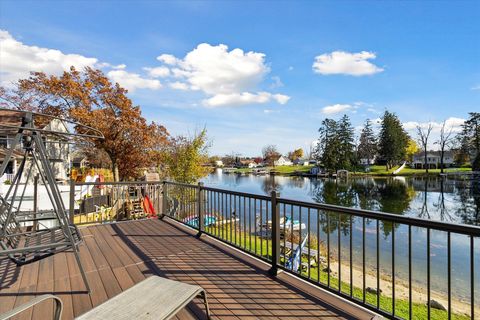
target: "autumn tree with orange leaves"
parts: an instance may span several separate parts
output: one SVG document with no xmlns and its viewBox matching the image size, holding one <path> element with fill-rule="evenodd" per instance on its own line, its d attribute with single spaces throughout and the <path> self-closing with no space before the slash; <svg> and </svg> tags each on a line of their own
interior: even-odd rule
<svg viewBox="0 0 480 320">
<path fill-rule="evenodd" d="M 107 154 L 111 162 L 111 167 L 116 181 L 139 177 L 138 169 L 156 164 L 157 155 L 168 144 L 169 136 L 165 127 L 154 122 L 148 123 L 142 115 L 139 107 L 133 105 L 132 101 L 127 97 L 127 90 L 123 88 L 117 83 L 113 83 L 104 75 L 102 71 L 91 68 L 86 68 L 81 72 L 72 67 L 69 72 L 64 72 L 61 76 L 47 75 L 42 72 L 32 72 L 28 79 L 19 80 L 15 87 L 11 89 L 0 88 L 0 106 L 10 108 L 36 111 L 63 117 L 92 127 L 103 133 L 105 140 L 93 140 L 95 148 Z"/>
</svg>

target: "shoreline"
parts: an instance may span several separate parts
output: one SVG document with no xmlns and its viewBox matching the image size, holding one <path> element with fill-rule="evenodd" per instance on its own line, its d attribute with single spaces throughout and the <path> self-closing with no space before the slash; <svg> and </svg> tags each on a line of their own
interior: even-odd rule
<svg viewBox="0 0 480 320">
<path fill-rule="evenodd" d="M 408 280 L 395 278 L 395 300 L 408 300 L 409 298 Z M 451 301 L 452 313 L 457 313 L 469 316 L 470 315 L 471 307 L 469 301 L 464 301 L 460 298 L 452 297 Z M 390 275 L 380 275 L 380 296 L 390 297 L 392 296 L 393 288 Z M 412 284 L 412 303 L 427 304 L 427 290 L 424 288 L 420 288 L 413 283 Z M 363 272 L 354 266 L 352 270 L 353 279 L 352 283 L 354 287 L 361 289 L 363 288 Z M 448 308 L 448 299 L 444 293 L 438 291 L 430 290 L 430 299 L 436 300 L 446 308 Z M 370 270 L 365 273 L 365 288 L 370 287 L 376 289 L 377 285 L 377 280 L 375 271 Z M 342 263 L 342 282 L 346 283 L 350 283 L 349 264 Z M 331 276 L 338 279 L 338 262 L 330 260 Z M 480 312 L 480 306 L 475 308 L 476 313 Z"/>
<path fill-rule="evenodd" d="M 456 170 L 448 169 L 443 173 L 435 171 L 433 172 L 421 172 L 413 171 L 401 172 L 397 174 L 393 174 L 393 172 L 365 172 L 353 171 L 348 174 L 351 177 L 376 177 L 380 178 L 391 177 L 440 177 L 444 175 L 453 176 L 468 176 L 475 173 L 471 169 L 467 170 L 463 168 L 454 168 Z M 324 178 L 336 178 L 325 174 L 318 175 L 309 173 L 309 170 L 305 170 L 305 168 L 301 168 L 301 170 L 283 171 L 273 171 L 262 174 L 255 174 L 252 169 L 241 169 L 236 168 L 228 171 L 223 172 L 224 174 L 245 175 L 273 176 L 294 177 Z M 405 169 L 409 171 L 413 169 Z"/>
</svg>

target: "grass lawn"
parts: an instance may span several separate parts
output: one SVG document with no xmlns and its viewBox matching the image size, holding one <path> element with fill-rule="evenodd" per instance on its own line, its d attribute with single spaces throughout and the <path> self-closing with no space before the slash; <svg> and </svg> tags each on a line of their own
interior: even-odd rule
<svg viewBox="0 0 480 320">
<path fill-rule="evenodd" d="M 266 169 L 271 171 L 275 171 L 278 174 L 283 175 L 287 175 L 295 173 L 295 172 L 308 173 L 313 166 L 311 165 L 307 166 L 299 165 L 296 165 L 292 166 L 285 166 L 267 167 Z M 250 173 L 254 170 L 253 169 L 247 168 L 239 168 L 235 170 L 235 173 Z"/>
<path fill-rule="evenodd" d="M 370 172 L 368 173 L 358 171 L 352 174 L 359 175 L 375 175 L 379 176 L 386 175 L 390 175 L 400 166 L 397 166 L 387 171 L 385 166 L 374 165 L 370 167 Z M 415 169 L 406 167 L 397 174 L 401 176 L 420 175 L 426 175 L 425 169 Z M 453 172 L 467 172 L 473 170 L 470 168 L 448 168 L 444 169 L 444 173 Z M 442 171 L 440 169 L 429 169 L 428 174 L 438 175 Z"/>
<path fill-rule="evenodd" d="M 272 243 L 270 239 L 262 239 L 241 231 L 235 231 L 227 225 L 222 227 L 205 227 L 206 232 L 210 233 L 235 245 L 250 253 L 269 259 L 271 258 Z M 324 265 L 320 265 L 320 273 L 318 270 L 318 266 L 310 268 L 310 279 L 326 286 L 328 285 L 328 273 L 323 271 Z M 395 301 L 395 313 L 397 317 L 409 319 L 409 303 L 408 299 L 397 299 Z M 412 319 L 428 319 L 428 309 L 426 304 L 414 302 L 412 304 Z M 379 300 L 380 309 L 388 313 L 392 313 L 392 297 L 380 294 Z M 431 308 L 431 315 L 430 319 L 448 319 L 448 312 L 440 310 Z M 377 295 L 366 291 L 365 298 L 366 303 L 377 307 Z M 352 287 L 352 296 L 363 303 L 363 288 L 357 287 Z M 339 285 L 338 278 L 330 275 L 330 288 L 338 291 Z M 341 291 L 343 294 L 350 295 L 350 284 L 343 281 L 341 283 Z M 471 319 L 466 315 L 452 312 L 451 319 L 462 320 Z M 301 274 L 303 278 L 308 278 L 308 273 L 305 269 Z M 315 247 L 312 242 L 312 250 Z M 284 263 L 282 258 L 281 263 Z"/>
<path fill-rule="evenodd" d="M 291 174 L 295 172 L 308 173 L 313 166 L 313 165 L 306 166 L 300 165 L 294 165 L 292 166 L 284 166 L 270 167 L 270 170 L 274 171 L 279 174 Z"/>
</svg>

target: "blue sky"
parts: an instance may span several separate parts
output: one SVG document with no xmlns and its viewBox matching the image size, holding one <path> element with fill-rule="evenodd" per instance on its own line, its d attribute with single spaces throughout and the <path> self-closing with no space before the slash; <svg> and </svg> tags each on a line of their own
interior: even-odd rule
<svg viewBox="0 0 480 320">
<path fill-rule="evenodd" d="M 307 148 L 316 138 L 320 122 L 326 117 L 338 118 L 346 112 L 351 118 L 354 126 L 360 126 L 366 118 L 375 119 L 387 108 L 397 114 L 410 132 L 418 124 L 423 125 L 430 121 L 438 124 L 446 119 L 455 129 L 470 112 L 480 110 L 480 1 L 409 1 L 259 2 L 208 2 L 103 1 L 67 2 L 0 1 L 0 80 L 4 86 L 27 74 L 31 68 L 57 74 L 69 64 L 98 66 L 114 80 L 130 89 L 129 95 L 142 109 L 147 118 L 165 125 L 172 134 L 191 134 L 206 126 L 212 145 L 210 153 L 220 155 L 235 152 L 249 156 L 258 155 L 265 144 L 276 144 L 283 153 L 299 147 Z"/>
</svg>

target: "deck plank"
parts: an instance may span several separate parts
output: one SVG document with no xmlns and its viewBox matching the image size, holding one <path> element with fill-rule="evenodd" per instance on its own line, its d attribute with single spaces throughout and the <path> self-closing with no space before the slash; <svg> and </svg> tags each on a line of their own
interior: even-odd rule
<svg viewBox="0 0 480 320">
<path fill-rule="evenodd" d="M 321 291 L 312 287 L 308 288 L 296 279 L 296 283 L 284 280 L 285 276 L 273 278 L 267 274 L 268 266 L 250 257 L 246 256 L 207 237 L 195 238 L 195 232 L 168 220 L 162 221 L 151 219 L 104 225 L 89 226 L 80 229 L 84 242 L 79 248 L 80 255 L 91 289 L 89 294 L 85 293 L 82 279 L 73 252 L 67 251 L 18 268 L 8 260 L 0 260 L 0 312 L 6 311 L 32 298 L 37 294 L 50 292 L 60 296 L 65 305 L 64 315 L 63 319 L 71 319 L 82 314 L 153 274 L 188 283 L 200 285 L 207 291 L 213 319 L 313 319 L 321 317 L 334 318 L 351 317 L 327 304 L 312 291 Z M 204 319 L 204 307 L 202 299 L 196 299 L 172 319 L 183 320 Z M 53 313 L 53 304 L 49 302 L 22 314 L 22 319 L 42 319 L 51 317 Z"/>
</svg>

